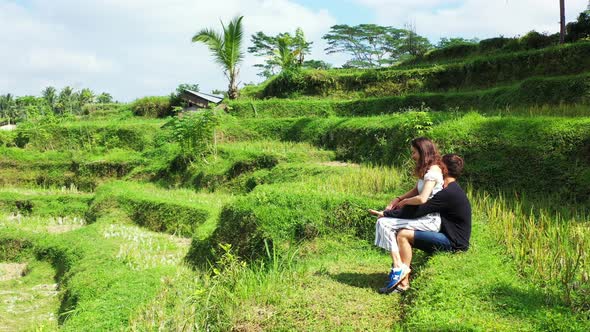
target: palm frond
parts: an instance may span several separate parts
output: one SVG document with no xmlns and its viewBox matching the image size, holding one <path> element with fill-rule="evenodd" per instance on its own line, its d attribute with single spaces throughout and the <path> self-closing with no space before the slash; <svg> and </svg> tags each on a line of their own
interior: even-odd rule
<svg viewBox="0 0 590 332">
<path fill-rule="evenodd" d="M 228 59 L 229 65 L 230 63 L 233 67 L 243 60 L 243 53 L 241 49 L 243 38 L 243 31 L 241 22 L 244 16 L 235 17 L 226 28 L 224 25 L 224 36 L 226 42 L 224 46 L 226 55 Z"/>
<path fill-rule="evenodd" d="M 209 49 L 214 56 L 216 62 L 223 67 L 227 67 L 227 59 L 226 55 L 224 51 L 224 45 L 225 43 L 223 37 L 217 32 L 211 29 L 204 29 L 199 32 L 192 37 L 192 42 L 201 42 L 208 46 Z"/>
</svg>

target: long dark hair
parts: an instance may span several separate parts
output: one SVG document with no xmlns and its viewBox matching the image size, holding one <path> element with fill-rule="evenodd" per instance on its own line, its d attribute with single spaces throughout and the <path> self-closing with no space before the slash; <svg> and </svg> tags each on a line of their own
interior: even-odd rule
<svg viewBox="0 0 590 332">
<path fill-rule="evenodd" d="M 423 137 L 412 139 L 411 144 L 419 153 L 419 159 L 416 163 L 414 171 L 414 175 L 421 179 L 432 165 L 438 165 L 441 169 L 444 175 L 446 176 L 446 168 L 444 164 L 436 146 L 430 139 Z"/>
</svg>

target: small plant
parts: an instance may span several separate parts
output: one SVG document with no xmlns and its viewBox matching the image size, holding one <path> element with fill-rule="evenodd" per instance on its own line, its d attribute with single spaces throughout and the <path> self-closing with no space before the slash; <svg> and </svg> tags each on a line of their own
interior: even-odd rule
<svg viewBox="0 0 590 332">
<path fill-rule="evenodd" d="M 201 112 L 194 112 L 180 115 L 174 118 L 168 124 L 172 129 L 172 139 L 180 145 L 183 157 L 188 160 L 192 161 L 199 158 L 203 159 L 210 154 L 216 154 L 216 128 L 218 124 L 218 118 L 211 108 Z"/>
</svg>

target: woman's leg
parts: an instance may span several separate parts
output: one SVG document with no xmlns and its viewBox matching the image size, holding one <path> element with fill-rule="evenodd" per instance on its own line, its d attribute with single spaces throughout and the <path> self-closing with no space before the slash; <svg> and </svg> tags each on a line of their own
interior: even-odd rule
<svg viewBox="0 0 590 332">
<path fill-rule="evenodd" d="M 408 266 L 410 266 L 412 259 L 413 251 L 412 253 L 412 248 L 414 237 L 414 230 L 405 229 L 401 229 L 397 234 L 397 240 L 400 252 L 401 261 Z M 405 290 L 410 287 L 409 278 L 409 273 L 400 283 L 398 287 Z"/>
<path fill-rule="evenodd" d="M 400 225 L 406 225 L 408 220 L 395 218 L 378 218 L 376 225 L 376 232 L 375 245 L 380 247 L 389 251 L 392 261 L 392 268 L 397 269 L 405 267 L 401 258 L 397 241 L 397 231 L 400 227 Z"/>
</svg>

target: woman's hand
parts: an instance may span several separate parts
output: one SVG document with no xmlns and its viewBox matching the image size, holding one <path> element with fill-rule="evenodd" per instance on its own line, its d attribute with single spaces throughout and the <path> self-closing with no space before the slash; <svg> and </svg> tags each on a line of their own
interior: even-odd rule
<svg viewBox="0 0 590 332">
<path fill-rule="evenodd" d="M 380 218 L 384 217 L 383 212 L 384 211 L 379 211 L 370 209 L 368 210 L 370 214 L 377 216 L 379 218 Z"/>
<path fill-rule="evenodd" d="M 400 209 L 404 207 L 404 206 L 409 204 L 407 204 L 408 202 L 408 200 L 407 199 L 403 199 L 405 200 L 401 200 L 397 205 L 397 208 Z"/>
<path fill-rule="evenodd" d="M 399 204 L 401 200 L 399 199 L 401 198 L 397 197 L 395 199 L 390 202 L 390 203 L 386 208 L 386 210 L 393 210 L 399 208 Z"/>
</svg>

